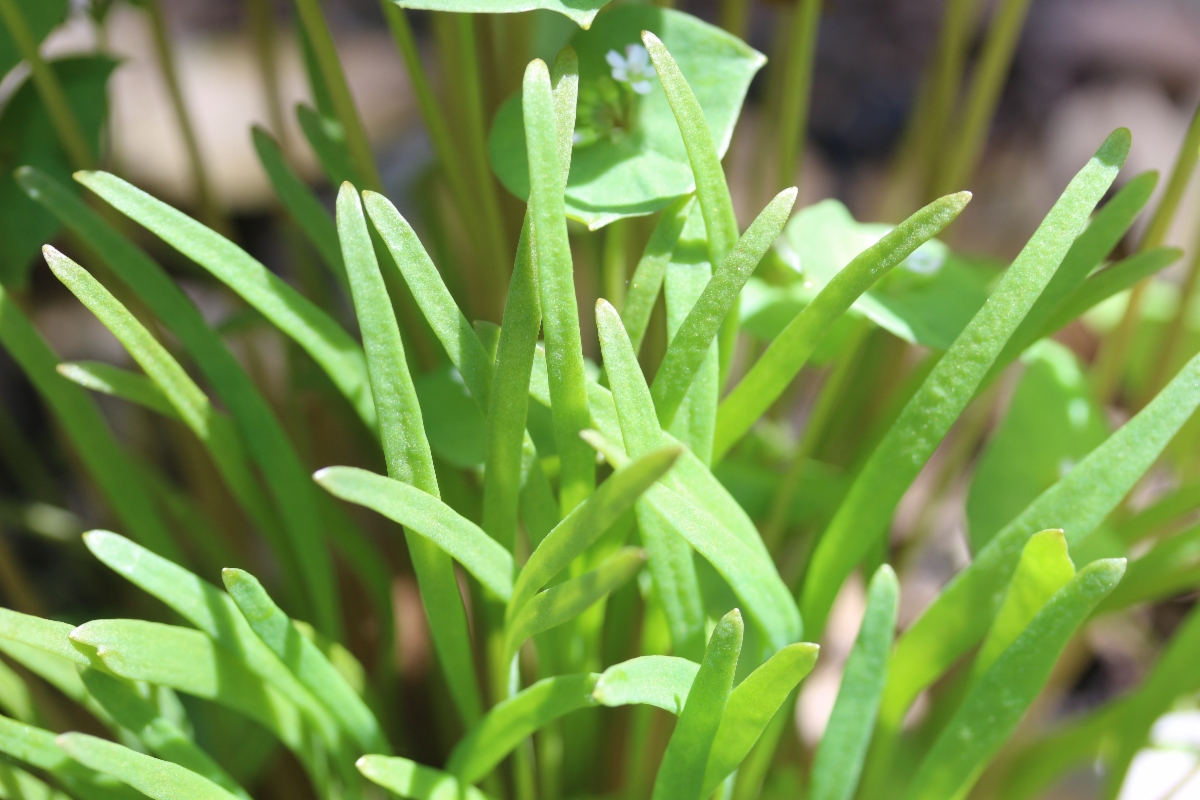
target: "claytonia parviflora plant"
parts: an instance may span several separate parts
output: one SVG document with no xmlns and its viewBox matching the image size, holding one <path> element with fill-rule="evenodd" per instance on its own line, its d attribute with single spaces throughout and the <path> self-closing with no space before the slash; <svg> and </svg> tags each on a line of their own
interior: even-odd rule
<svg viewBox="0 0 1200 800">
<path fill-rule="evenodd" d="M 771 61 L 742 40 L 745 3 L 722 2 L 722 28 L 675 7 L 603 1 L 385 0 L 383 6 L 435 158 L 421 184 L 400 192 L 384 180 L 318 0 L 293 0 L 313 102 L 295 109 L 304 142 L 284 143 L 266 127 L 248 131 L 288 232 L 286 269 L 269 270 L 213 201 L 182 97 L 158 0 L 145 0 L 197 179 L 194 217 L 106 169 L 104 84 L 119 64 L 101 54 L 46 60 L 38 45 L 67 15 L 66 2 L 0 0 L 0 70 L 17 69 L 0 122 L 0 345 L 56 434 L 32 440 L 0 402 L 1 521 L 104 589 L 104 599 L 65 609 L 4 544 L 0 556 L 0 797 L 55 800 L 218 800 L 266 798 L 469 800 L 661 800 L 1034 798 L 1089 764 L 1097 797 L 1116 797 L 1162 714 L 1195 704 L 1200 646 L 1199 476 L 1200 336 L 1189 313 L 1198 261 L 1192 256 L 1179 285 L 1156 276 L 1184 255 L 1163 242 L 1197 158 L 1198 121 L 1155 203 L 1156 174 L 1128 175 L 1129 130 L 1099 138 L 1010 260 L 974 254 L 956 232 L 1027 3 L 1002 1 L 971 72 L 962 3 L 953 1 L 887 196 L 898 209 L 886 222 L 861 222 L 837 199 L 800 203 L 794 163 L 802 148 L 820 4 L 802 0 L 783 13 Z M 1066 718 L 1059 710 L 1095 658 L 1089 630 L 1125 630 L 1168 602 L 1181 613 L 1145 656 L 1145 679 Z M 50 346 L 37 305 L 50 282 L 119 344 L 124 362 L 65 360 Z M 746 190 L 729 153 L 752 80 L 763 69 L 771 89 L 756 121 L 787 180 Z M 950 501 L 962 508 L 964 565 L 932 585 L 918 574 Z M 311 149 L 333 193 L 317 193 L 293 167 L 296 146 Z M 412 20 L 427 22 L 438 51 L 438 84 L 422 58 Z M 825 690 L 829 719 L 813 731 L 802 694 Z M 216 323 L 195 299 L 212 296 L 231 313 Z M 1061 330 L 1091 335 L 1095 359 Z M 103 27 L 108 4 L 92 4 L 92 24 Z"/>
</svg>

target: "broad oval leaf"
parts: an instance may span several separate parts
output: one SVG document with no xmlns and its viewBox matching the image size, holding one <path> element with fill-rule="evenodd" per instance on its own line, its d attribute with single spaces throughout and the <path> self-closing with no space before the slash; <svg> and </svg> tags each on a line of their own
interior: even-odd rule
<svg viewBox="0 0 1200 800">
<path fill-rule="evenodd" d="M 657 79 L 651 78 L 649 94 L 641 95 L 612 79 L 612 66 L 605 58 L 610 50 L 624 57 L 630 44 L 640 48 L 642 30 L 654 32 L 676 57 L 703 110 L 718 154 L 725 154 L 750 81 L 766 61 L 762 55 L 733 36 L 688 14 L 647 5 L 623 5 L 602 15 L 591 29 L 577 34 L 570 43 L 579 56 L 580 109 L 576 124 L 577 135 L 587 127 L 579 125 L 602 113 L 607 93 L 627 91 L 636 101 L 636 118 L 624 128 L 607 130 L 589 144 L 575 144 L 566 193 L 566 214 L 595 229 L 623 217 L 652 213 L 695 188 L 691 167 L 673 112 Z M 503 184 L 518 197 L 529 197 L 529 185 L 520 96 L 509 99 L 498 112 L 487 144 L 493 168 Z"/>
</svg>

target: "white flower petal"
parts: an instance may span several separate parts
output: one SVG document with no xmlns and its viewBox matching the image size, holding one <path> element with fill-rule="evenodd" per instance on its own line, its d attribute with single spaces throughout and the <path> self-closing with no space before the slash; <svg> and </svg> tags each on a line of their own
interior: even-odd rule
<svg viewBox="0 0 1200 800">
<path fill-rule="evenodd" d="M 650 62 L 648 51 L 641 44 L 631 44 L 626 46 L 626 61 L 629 66 L 637 68 L 645 68 Z"/>
<path fill-rule="evenodd" d="M 648 94 L 652 89 L 652 84 L 647 80 L 641 80 L 632 83 L 631 86 L 634 91 L 639 94 L 644 95 Z"/>
<path fill-rule="evenodd" d="M 627 61 L 621 54 L 614 50 L 609 50 L 605 57 L 608 64 L 614 69 L 624 69 L 627 65 Z"/>
</svg>

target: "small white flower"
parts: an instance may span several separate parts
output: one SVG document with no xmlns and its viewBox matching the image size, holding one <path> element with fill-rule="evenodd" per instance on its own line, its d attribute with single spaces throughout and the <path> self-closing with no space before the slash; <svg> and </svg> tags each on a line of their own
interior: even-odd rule
<svg viewBox="0 0 1200 800">
<path fill-rule="evenodd" d="M 612 77 L 617 81 L 629 84 L 636 93 L 644 95 L 649 93 L 652 88 L 651 79 L 657 76 L 646 48 L 639 44 L 628 44 L 625 49 L 624 57 L 615 50 L 610 50 L 606 55 L 606 60 L 610 66 Z"/>
</svg>

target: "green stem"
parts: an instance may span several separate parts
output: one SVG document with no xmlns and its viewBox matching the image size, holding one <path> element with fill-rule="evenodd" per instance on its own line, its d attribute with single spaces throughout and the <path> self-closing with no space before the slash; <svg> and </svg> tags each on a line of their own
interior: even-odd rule
<svg viewBox="0 0 1200 800">
<path fill-rule="evenodd" d="M 792 13 L 792 24 L 786 50 L 785 72 L 783 77 L 779 127 L 780 162 L 777 189 L 799 184 L 796 163 L 803 151 L 811 94 L 813 66 L 822 0 L 800 0 Z"/>
<path fill-rule="evenodd" d="M 382 183 L 366 132 L 352 96 L 331 35 L 320 7 L 318 0 L 294 0 L 305 33 L 311 46 L 327 91 L 345 134 L 346 147 L 363 184 L 362 189 L 382 192 Z"/>
<path fill-rule="evenodd" d="M 952 191 L 952 187 L 961 187 L 971 180 L 983 150 L 1000 95 L 1011 65 L 1015 49 L 1031 0 L 1005 0 L 997 11 L 989 30 L 966 104 L 961 131 L 944 173 L 940 175 L 930 196 L 937 197 Z"/>
<path fill-rule="evenodd" d="M 273 12 L 269 0 L 248 0 L 248 15 L 247 19 L 263 84 L 271 130 L 281 147 L 286 152 L 287 138 L 284 108 L 280 87 L 277 52 L 275 45 L 275 32 Z"/>
<path fill-rule="evenodd" d="M 749 18 L 750 0 L 722 0 L 720 8 L 720 26 L 738 38 L 745 39 L 747 32 Z"/>
<path fill-rule="evenodd" d="M 607 226 L 604 234 L 601 264 L 604 297 L 619 311 L 624 307 L 627 279 L 627 256 L 626 249 L 628 226 L 627 221 L 619 220 Z"/>
<path fill-rule="evenodd" d="M 1144 396 L 1148 399 L 1165 385 L 1170 367 L 1174 364 L 1184 345 L 1184 336 L 1191 310 L 1195 304 L 1196 287 L 1200 276 L 1200 236 L 1193 247 L 1194 251 L 1179 291 L 1178 304 L 1165 332 L 1158 352 L 1159 358 L 1155 364 Z"/>
<path fill-rule="evenodd" d="M 40 54 L 38 45 L 16 0 L 0 0 L 0 16 L 22 57 L 29 65 L 33 82 L 50 118 L 56 134 L 74 169 L 94 169 L 96 162 L 95 157 L 79 122 L 67 99 L 64 89 L 57 76 Z"/>
<path fill-rule="evenodd" d="M 228 229 L 215 203 L 207 177 L 207 172 L 192 121 L 186 105 L 177 69 L 173 45 L 169 32 L 161 0 L 146 0 L 145 5 L 150 21 L 156 52 L 171 99 L 172 107 L 183 138 L 190 165 L 197 204 L 206 224 L 223 233 L 228 233 Z"/>
</svg>

